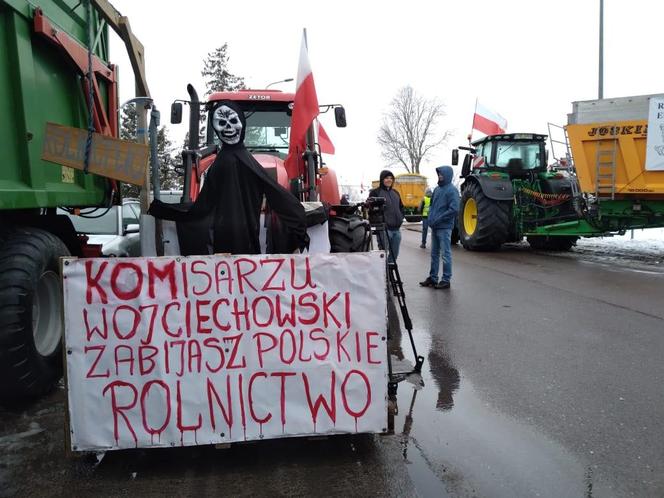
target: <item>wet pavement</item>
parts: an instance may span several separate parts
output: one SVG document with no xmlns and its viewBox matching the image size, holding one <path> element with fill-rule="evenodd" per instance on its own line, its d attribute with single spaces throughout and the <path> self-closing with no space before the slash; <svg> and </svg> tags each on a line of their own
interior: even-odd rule
<svg viewBox="0 0 664 498">
<path fill-rule="evenodd" d="M 416 284 L 426 276 L 429 252 L 419 248 L 419 234 L 405 231 L 399 261 L 418 352 L 426 358 L 421 376 L 399 384 L 393 435 L 280 440 L 238 444 L 222 450 L 208 447 L 108 452 L 99 463 L 94 455 L 66 457 L 64 450 L 64 393 L 62 388 L 33 405 L 0 410 L 0 496 L 442 496 L 521 497 L 664 496 L 664 390 L 664 362 L 660 361 L 664 345 L 664 271 L 658 266 L 628 270 L 597 257 L 535 253 L 516 245 L 493 254 L 471 253 L 455 247 L 453 288 L 449 291 L 421 288 Z M 396 329 L 390 347 L 397 361 L 413 361 L 406 332 Z"/>
<path fill-rule="evenodd" d="M 414 318 L 416 342 L 427 356 L 423 374 L 425 386 L 418 394 L 407 424 L 409 437 L 431 473 L 444 482 L 451 496 L 664 496 L 663 438 L 664 370 L 660 357 L 664 346 L 664 269 L 659 265 L 627 269 L 582 254 L 561 256 L 530 251 L 521 246 L 509 246 L 497 253 L 470 253 L 457 246 L 453 252 L 454 270 L 453 287 L 450 292 L 418 288 L 416 282 L 425 278 L 427 269 L 415 255 L 418 250 L 427 261 L 430 251 L 417 248 L 419 234 L 411 233 L 404 237 L 400 267 L 407 285 L 409 309 Z M 436 496 L 436 490 L 421 487 L 416 479 L 415 486 L 421 495 Z M 400 419 L 406 420 L 403 388 L 399 397 Z"/>
<path fill-rule="evenodd" d="M 64 391 L 60 389 L 48 397 L 29 407 L 0 411 L 0 496 L 34 497 L 131 496 L 149 497 L 266 496 L 417 496 L 401 457 L 399 440 L 393 436 L 363 435 L 311 439 L 299 438 L 235 444 L 225 450 L 208 446 L 143 450 L 120 450 L 97 455 L 89 454 L 67 456 L 64 450 Z"/>
</svg>

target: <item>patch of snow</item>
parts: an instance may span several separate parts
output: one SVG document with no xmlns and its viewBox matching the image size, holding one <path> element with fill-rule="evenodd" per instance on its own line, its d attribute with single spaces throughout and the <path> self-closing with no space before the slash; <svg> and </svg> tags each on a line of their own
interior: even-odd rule
<svg viewBox="0 0 664 498">
<path fill-rule="evenodd" d="M 22 432 L 8 435 L 0 437 L 0 447 L 1 447 L 13 444 L 23 439 L 31 437 L 44 431 L 36 422 L 31 422 L 29 430 Z"/>
<path fill-rule="evenodd" d="M 658 228 L 656 229 L 648 229 L 629 231 L 625 234 L 620 236 L 595 238 L 582 238 L 577 243 L 577 247 L 582 248 L 594 248 L 598 249 L 605 248 L 609 254 L 614 249 L 623 252 L 632 250 L 635 253 L 647 253 L 664 257 L 664 228 Z"/>
<path fill-rule="evenodd" d="M 594 238 L 581 238 L 569 254 L 586 255 L 589 259 L 605 263 L 616 263 L 626 266 L 653 269 L 653 267 L 661 270 L 664 262 L 664 228 L 656 228 L 630 231 L 621 236 Z"/>
<path fill-rule="evenodd" d="M 664 249 L 664 228 L 656 228 L 652 229 L 645 229 L 629 231 L 625 234 L 611 237 L 589 238 L 584 238 L 580 239 L 577 245 L 591 246 L 620 247 L 630 247 L 638 250 L 651 251 L 657 251 L 661 254 Z"/>
</svg>

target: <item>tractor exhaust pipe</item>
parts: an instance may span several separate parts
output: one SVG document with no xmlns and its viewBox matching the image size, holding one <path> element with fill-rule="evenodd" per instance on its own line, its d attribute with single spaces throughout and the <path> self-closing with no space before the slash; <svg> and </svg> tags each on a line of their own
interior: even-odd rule
<svg viewBox="0 0 664 498">
<path fill-rule="evenodd" d="M 191 202 L 191 181 L 192 169 L 195 163 L 195 156 L 196 152 L 199 147 L 200 113 L 200 103 L 198 95 L 192 84 L 187 84 L 187 90 L 190 97 L 189 134 L 187 149 L 182 152 L 183 157 L 184 179 L 182 203 Z"/>
<path fill-rule="evenodd" d="M 193 85 L 189 84 L 187 86 L 187 90 L 190 97 L 190 108 L 189 131 L 189 141 L 188 146 L 190 150 L 197 150 L 199 147 L 200 115 L 200 103 L 198 95 Z"/>
</svg>

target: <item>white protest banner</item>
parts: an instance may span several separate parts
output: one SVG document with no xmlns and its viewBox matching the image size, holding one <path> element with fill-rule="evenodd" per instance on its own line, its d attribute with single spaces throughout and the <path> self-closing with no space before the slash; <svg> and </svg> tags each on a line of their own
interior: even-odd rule
<svg viewBox="0 0 664 498">
<path fill-rule="evenodd" d="M 73 451 L 208 444 L 307 435 L 384 431 L 387 426 L 387 330 L 384 256 L 383 252 L 337 254 L 175 257 L 106 259 L 64 259 L 63 270 L 66 365 L 71 444 Z"/>
<path fill-rule="evenodd" d="M 664 171 L 664 98 L 658 97 L 659 98 L 651 97 L 649 104 L 648 132 L 646 148 L 646 160 L 645 169 L 651 171 Z"/>
</svg>

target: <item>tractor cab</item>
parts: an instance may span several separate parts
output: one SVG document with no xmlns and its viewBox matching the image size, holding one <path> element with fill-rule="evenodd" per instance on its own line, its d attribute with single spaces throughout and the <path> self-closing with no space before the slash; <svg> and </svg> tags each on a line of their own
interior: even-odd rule
<svg viewBox="0 0 664 498">
<path fill-rule="evenodd" d="M 232 100 L 244 110 L 247 123 L 245 146 L 251 153 L 265 155 L 272 155 L 284 160 L 288 153 L 291 122 L 294 94 L 286 93 L 276 90 L 242 90 L 234 92 L 221 92 L 212 94 L 206 105 L 208 112 L 208 121 L 206 131 L 206 141 L 207 145 L 215 144 L 221 146 L 212 126 L 212 115 L 210 111 L 217 102 L 223 100 Z"/>
<path fill-rule="evenodd" d="M 495 172 L 506 173 L 511 178 L 525 178 L 536 172 L 545 171 L 547 166 L 546 135 L 518 133 L 487 136 L 471 143 L 471 147 L 460 147 L 470 152 L 464 158 L 461 175 L 464 179 L 472 174 L 479 174 L 483 172 Z M 454 149 L 452 164 L 458 164 L 458 150 Z"/>
<path fill-rule="evenodd" d="M 188 162 L 195 165 L 196 175 L 189 179 L 185 175 L 185 191 L 189 200 L 195 199 L 200 189 L 202 175 L 213 162 L 221 145 L 214 131 L 211 111 L 218 102 L 226 100 L 232 101 L 244 111 L 246 122 L 246 129 L 244 143 L 247 149 L 264 168 L 280 184 L 302 200 L 317 200 L 338 205 L 340 196 L 335 171 L 327 168 L 322 161 L 320 146 L 316 141 L 316 132 L 312 123 L 307 135 L 307 142 L 298 153 L 289 157 L 290 136 L 295 94 L 270 89 L 228 91 L 211 93 L 206 103 L 200 102 L 194 88 L 189 84 L 190 101 L 176 101 L 171 108 L 171 123 L 179 123 L 182 119 L 182 102 L 191 105 L 189 139 L 189 150 L 185 154 L 196 156 Z M 322 113 L 334 108 L 336 127 L 346 127 L 345 109 L 340 105 L 320 105 Z M 207 110 L 207 121 L 204 133 L 200 132 L 200 108 Z M 185 166 L 184 171 L 191 171 L 192 166 Z M 204 145 L 199 145 L 199 135 Z"/>
</svg>

